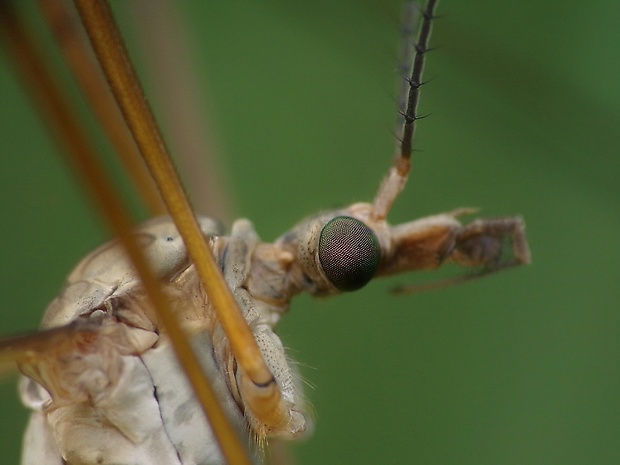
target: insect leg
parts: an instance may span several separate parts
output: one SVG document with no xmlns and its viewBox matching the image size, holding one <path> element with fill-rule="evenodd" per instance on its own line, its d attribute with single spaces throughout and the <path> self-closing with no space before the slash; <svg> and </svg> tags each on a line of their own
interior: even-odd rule
<svg viewBox="0 0 620 465">
<path fill-rule="evenodd" d="M 79 168 L 85 178 L 85 183 L 100 209 L 123 243 L 148 294 L 152 304 L 165 324 L 168 333 L 175 342 L 179 351 L 181 363 L 185 366 L 192 381 L 197 386 L 196 391 L 202 406 L 209 405 L 208 413 L 215 431 L 219 427 L 225 439 L 223 450 L 230 464 L 249 464 L 250 460 L 245 452 L 245 448 L 228 422 L 213 391 L 199 368 L 196 359 L 174 316 L 167 307 L 158 282 L 150 271 L 148 263 L 142 254 L 134 236 L 128 216 L 112 189 L 112 184 L 106 177 L 97 162 L 97 157 L 66 102 L 60 88 L 53 79 L 42 58 L 9 4 L 3 2 L 0 6 L 0 20 L 2 24 L 2 31 L 8 43 L 7 47 L 23 76 L 46 115 L 46 119 L 60 135 L 72 163 Z"/>
<path fill-rule="evenodd" d="M 171 161 L 149 105 L 144 96 L 109 8 L 104 2 L 75 0 L 76 5 L 102 67 L 128 125 L 174 221 L 182 237 L 198 273 L 213 305 L 219 321 L 228 337 L 235 359 L 247 376 L 244 380 L 244 391 L 256 393 L 246 398 L 246 407 L 264 420 L 268 426 L 278 428 L 287 420 L 287 413 L 283 406 L 280 388 L 265 361 L 250 329 L 216 263 L 212 252 L 205 241 Z"/>
<path fill-rule="evenodd" d="M 41 0 L 39 5 L 54 36 L 57 41 L 64 58 L 101 126 L 104 130 L 116 153 L 121 154 L 120 158 L 151 215 L 160 215 L 165 212 L 161 198 L 138 152 L 135 144 L 122 118 L 99 67 L 92 57 L 75 11 L 71 11 L 65 1 L 49 1 Z"/>
</svg>

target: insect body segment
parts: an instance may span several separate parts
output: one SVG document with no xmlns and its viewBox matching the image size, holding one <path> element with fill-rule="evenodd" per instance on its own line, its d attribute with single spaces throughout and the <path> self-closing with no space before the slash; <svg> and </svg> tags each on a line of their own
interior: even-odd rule
<svg viewBox="0 0 620 465">
<path fill-rule="evenodd" d="M 451 262 L 467 267 L 481 267 L 488 272 L 530 262 L 530 256 L 522 219 L 518 217 L 491 219 L 478 219 L 463 226 L 456 218 L 476 211 L 464 208 L 394 226 L 381 218 L 377 218 L 375 204 L 357 203 L 343 209 L 320 213 L 303 220 L 289 233 L 282 236 L 276 243 L 285 250 L 289 250 L 296 258 L 302 277 L 297 280 L 302 289 L 315 295 L 327 295 L 349 290 L 340 284 L 350 278 L 354 283 L 359 277 L 359 269 L 363 269 L 365 283 L 373 277 L 391 275 L 411 271 L 437 268 L 444 263 Z M 350 231 L 343 235 L 349 242 L 349 249 L 359 249 L 359 242 L 370 244 L 371 260 L 364 254 L 348 257 L 348 262 L 336 270 L 340 273 L 334 281 L 333 263 L 326 267 L 323 260 L 326 254 L 321 248 L 326 234 L 325 230 L 331 228 L 334 222 L 344 222 L 357 225 L 353 228 L 361 238 L 351 235 Z M 372 260 L 377 260 L 371 268 L 364 265 Z M 348 267 L 352 277 L 347 277 L 345 271 Z M 511 247 L 505 251 L 507 241 Z M 347 246 L 339 244 L 346 251 Z M 290 266 L 293 275 L 295 267 Z"/>
<path fill-rule="evenodd" d="M 63 457 L 71 463 L 197 463 L 222 463 L 210 430 L 188 386 L 175 363 L 166 334 L 149 308 L 139 281 L 116 241 L 101 247 L 83 260 L 71 274 L 66 287 L 49 307 L 44 318 L 43 328 L 62 326 L 71 321 L 94 328 L 94 335 L 69 341 L 52 353 L 21 364 L 22 371 L 30 377 L 22 381 L 21 395 L 24 402 L 33 412 L 25 443 L 24 464 L 39 462 L 32 458 L 51 453 L 35 438 L 56 436 L 57 442 L 56 459 Z M 272 329 L 284 309 L 278 308 L 274 319 L 274 305 L 263 305 L 260 298 L 253 298 L 244 287 L 252 270 L 252 254 L 259 241 L 249 222 L 242 220 L 236 222 L 230 237 L 222 236 L 215 222 L 207 218 L 200 218 L 201 228 L 217 257 L 226 279 L 252 330 L 261 352 L 274 376 L 283 397 L 278 412 L 271 411 L 269 402 L 252 401 L 267 408 L 257 415 L 247 407 L 247 398 L 258 394 L 236 363 L 226 337 L 219 324 L 173 224 L 167 217 L 146 222 L 136 233 L 149 260 L 154 266 L 175 312 L 183 315 L 183 326 L 201 357 L 201 361 L 240 433 L 249 425 L 257 439 L 273 436 L 295 437 L 304 433 L 309 423 L 295 373 L 288 365 L 282 344 Z M 110 437 L 118 439 L 118 446 L 111 446 Z"/>
</svg>

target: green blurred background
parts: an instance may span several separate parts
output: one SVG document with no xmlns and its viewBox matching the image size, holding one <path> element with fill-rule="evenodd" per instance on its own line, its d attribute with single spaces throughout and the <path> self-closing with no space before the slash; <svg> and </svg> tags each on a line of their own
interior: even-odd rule
<svg viewBox="0 0 620 465">
<path fill-rule="evenodd" d="M 400 298 L 388 293 L 394 285 L 414 281 L 412 275 L 376 282 L 359 292 L 330 299 L 297 298 L 279 331 L 312 388 L 306 391 L 316 410 L 316 431 L 312 438 L 293 449 L 299 463 L 399 464 L 620 464 L 620 289 L 618 284 L 620 184 L 619 180 L 620 72 L 620 3 L 608 1 L 446 1 L 441 1 L 432 43 L 438 50 L 429 56 L 421 111 L 431 115 L 420 122 L 412 178 L 390 216 L 393 224 L 462 206 L 480 207 L 484 216 L 521 214 L 526 219 L 534 264 L 458 287 Z M 327 2 L 196 2 L 183 6 L 196 71 L 219 150 L 236 216 L 251 217 L 264 240 L 272 240 L 305 215 L 322 208 L 370 199 L 392 159 L 400 1 Z M 62 162 L 3 55 L 0 72 L 0 163 L 1 257 L 0 327 L 2 335 L 35 329 L 47 302 L 55 295 L 72 266 L 107 236 L 79 188 Z M 0 449 L 3 463 L 17 463 L 26 412 L 20 406 L 12 378 L 0 384 Z M 130 30 L 124 3 L 115 3 L 125 29 Z"/>
</svg>

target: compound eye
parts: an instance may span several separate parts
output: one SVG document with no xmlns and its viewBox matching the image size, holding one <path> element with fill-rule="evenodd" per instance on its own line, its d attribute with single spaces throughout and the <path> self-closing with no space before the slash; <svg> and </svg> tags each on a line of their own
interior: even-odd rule
<svg viewBox="0 0 620 465">
<path fill-rule="evenodd" d="M 370 228 L 360 221 L 351 217 L 340 216 L 334 218 L 325 224 L 320 235 L 318 252 L 320 265 L 329 281 L 340 291 L 351 291 L 359 289 L 369 282 L 379 267 L 381 256 L 381 251 L 378 239 Z"/>
</svg>

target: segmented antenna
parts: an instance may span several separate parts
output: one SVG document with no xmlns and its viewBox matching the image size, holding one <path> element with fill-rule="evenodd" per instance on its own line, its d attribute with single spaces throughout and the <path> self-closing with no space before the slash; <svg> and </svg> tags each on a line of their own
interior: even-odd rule
<svg viewBox="0 0 620 465">
<path fill-rule="evenodd" d="M 416 1 L 412 0 L 404 3 L 401 19 L 398 71 L 396 86 L 396 91 L 398 113 L 397 113 L 395 134 L 402 135 L 402 128 L 404 124 L 409 91 L 409 85 L 408 80 L 411 75 L 413 65 L 414 47 L 414 37 L 420 18 L 421 12 Z M 397 139 L 397 150 L 400 151 L 401 140 Z"/>
<path fill-rule="evenodd" d="M 421 80 L 424 66 L 424 59 L 427 52 L 431 29 L 431 23 L 434 17 L 434 10 L 438 0 L 429 0 L 424 13 L 418 40 L 414 45 L 416 51 L 414 60 L 413 69 L 409 78 L 406 80 L 409 85 L 409 91 L 406 110 L 403 115 L 405 121 L 403 127 L 401 142 L 400 157 L 408 160 L 411 156 L 413 140 L 416 128 L 415 121 L 420 118 L 417 114 L 420 93 L 419 89 L 423 83 Z"/>
<path fill-rule="evenodd" d="M 409 175 L 412 146 L 416 127 L 415 122 L 421 118 L 417 114 L 420 93 L 419 89 L 423 83 L 421 79 L 424 65 L 424 59 L 427 52 L 433 18 L 437 0 L 429 0 L 426 7 L 422 13 L 422 21 L 417 42 L 413 44 L 415 52 L 411 74 L 404 78 L 405 84 L 409 86 L 406 108 L 399 107 L 399 112 L 404 120 L 400 139 L 400 149 L 393 164 L 378 191 L 373 202 L 372 220 L 380 221 L 385 219 L 394 201 L 405 185 Z M 409 13 L 405 10 L 405 23 Z"/>
</svg>

